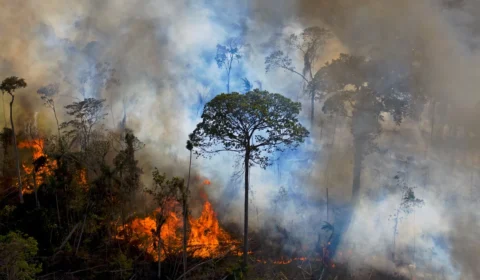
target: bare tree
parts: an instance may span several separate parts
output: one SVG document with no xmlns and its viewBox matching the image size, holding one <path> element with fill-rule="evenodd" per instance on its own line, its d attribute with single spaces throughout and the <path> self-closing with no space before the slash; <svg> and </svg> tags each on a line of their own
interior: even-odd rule
<svg viewBox="0 0 480 280">
<path fill-rule="evenodd" d="M 227 40 L 226 45 L 217 44 L 217 51 L 215 59 L 219 68 L 223 68 L 225 70 L 227 77 L 227 81 L 226 85 L 227 89 L 227 93 L 230 93 L 230 77 L 232 68 L 234 61 L 239 62 L 242 57 L 241 50 L 242 44 L 239 38 L 231 38 Z"/>
<path fill-rule="evenodd" d="M 67 109 L 67 114 L 73 117 L 75 119 L 65 122 L 60 125 L 60 128 L 64 128 L 71 127 L 72 129 L 66 133 L 69 135 L 73 135 L 74 139 L 80 141 L 82 150 L 85 152 L 90 142 L 90 136 L 91 136 L 93 127 L 100 123 L 104 119 L 107 114 L 103 112 L 104 106 L 104 99 L 102 99 L 88 98 L 84 100 L 79 102 L 75 102 L 64 107 Z"/>
<path fill-rule="evenodd" d="M 59 90 L 59 85 L 57 84 L 49 84 L 49 85 L 42 87 L 36 91 L 41 97 L 41 98 L 45 103 L 43 104 L 47 107 L 52 109 L 56 122 L 58 135 L 59 139 L 57 140 L 60 141 L 61 134 L 60 131 L 60 127 L 56 111 L 55 103 L 54 99 L 58 96 Z"/>
<path fill-rule="evenodd" d="M 287 45 L 300 53 L 303 57 L 303 68 L 301 72 L 297 71 L 293 65 L 291 56 L 278 49 L 265 58 L 266 73 L 275 68 L 280 68 L 290 72 L 302 78 L 304 82 L 303 90 L 308 96 L 310 100 L 310 120 L 312 128 L 313 126 L 315 110 L 316 89 L 310 85 L 314 78 L 315 74 L 319 69 L 315 69 L 315 65 L 319 58 L 328 39 L 332 38 L 332 33 L 327 29 L 319 27 L 310 27 L 305 29 L 301 34 L 291 34 L 287 40 Z"/>
</svg>

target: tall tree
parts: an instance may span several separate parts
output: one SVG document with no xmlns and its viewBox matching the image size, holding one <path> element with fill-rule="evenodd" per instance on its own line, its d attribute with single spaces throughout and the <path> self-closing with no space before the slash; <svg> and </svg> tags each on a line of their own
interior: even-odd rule
<svg viewBox="0 0 480 280">
<path fill-rule="evenodd" d="M 56 111 L 55 102 L 54 98 L 55 99 L 58 95 L 59 91 L 59 85 L 57 84 L 49 84 L 49 85 L 42 87 L 36 91 L 41 97 L 41 98 L 45 103 L 43 104 L 47 107 L 52 109 L 56 122 L 58 135 L 59 139 L 57 140 L 60 141 L 61 134 L 60 133 L 60 127 Z"/>
<path fill-rule="evenodd" d="M 298 122 L 298 115 L 301 109 L 301 105 L 279 94 L 256 89 L 245 94 L 234 93 L 228 94 L 223 93 L 217 96 L 205 105 L 202 116 L 202 120 L 190 136 L 193 146 L 199 148 L 194 151 L 198 155 L 206 155 L 223 151 L 237 152 L 243 155 L 244 161 L 245 194 L 244 227 L 243 269 L 245 272 L 247 265 L 248 243 L 248 207 L 249 185 L 249 167 L 257 165 L 264 169 L 272 163 L 270 155 L 277 151 L 283 151 L 287 148 L 297 148 L 310 133 Z"/>
<path fill-rule="evenodd" d="M 105 99 L 86 98 L 82 101 L 73 103 L 64 107 L 67 109 L 67 114 L 73 117 L 75 119 L 65 122 L 60 125 L 60 128 L 64 128 L 71 127 L 73 130 L 67 131 L 67 135 L 73 136 L 75 141 L 76 140 L 81 143 L 81 147 L 84 152 L 87 149 L 94 126 L 100 123 L 104 119 L 107 114 L 103 112 Z"/>
<path fill-rule="evenodd" d="M 20 169 L 20 161 L 17 144 L 15 131 L 13 117 L 13 105 L 15 98 L 15 94 L 14 94 L 16 90 L 21 88 L 25 88 L 27 85 L 24 79 L 13 76 L 11 76 L 2 81 L 0 88 L 3 94 L 7 93 L 11 96 L 10 109 L 10 118 L 11 126 L 13 137 L 13 142 L 15 151 L 16 163 L 18 183 L 19 195 L 20 201 L 23 205 L 24 200 L 23 199 L 22 183 Z"/>
<path fill-rule="evenodd" d="M 381 132 L 381 123 L 384 119 L 384 114 L 390 114 L 399 126 L 405 117 L 418 118 L 420 110 L 416 110 L 418 105 L 424 102 L 421 90 L 417 91 L 411 90 L 414 83 L 411 71 L 389 73 L 385 73 L 382 68 L 383 64 L 381 61 L 372 61 L 361 57 L 341 54 L 339 58 L 325 65 L 322 69 L 318 71 L 312 83 L 316 89 L 324 93 L 321 97 L 325 101 L 322 109 L 325 113 L 332 112 L 351 118 L 351 130 L 354 140 L 354 157 L 352 191 L 352 201 L 354 206 L 358 201 L 360 193 L 362 166 L 365 156 L 376 149 L 375 140 Z"/>
<path fill-rule="evenodd" d="M 189 168 L 187 181 L 187 185 L 185 191 L 182 192 L 181 195 L 183 215 L 183 271 L 183 279 L 187 280 L 186 279 L 187 265 L 187 241 L 188 219 L 188 201 L 190 181 L 191 170 L 192 156 L 193 145 L 191 141 L 187 139 L 186 149 L 189 150 L 190 157 L 189 160 Z"/>
<path fill-rule="evenodd" d="M 156 214 L 156 227 L 155 236 L 157 239 L 157 243 L 156 247 L 158 251 L 158 268 L 157 275 L 158 279 L 161 279 L 161 256 L 162 245 L 161 232 L 162 228 L 165 223 L 170 212 L 175 205 L 174 202 L 178 201 L 179 195 L 179 190 L 183 189 L 184 181 L 185 180 L 175 177 L 169 180 L 167 180 L 166 174 L 162 174 L 156 169 L 152 172 L 154 184 L 152 188 L 145 191 L 154 197 L 153 198 L 159 208 Z"/>
<path fill-rule="evenodd" d="M 308 96 L 310 100 L 310 118 L 311 126 L 313 127 L 315 108 L 316 91 L 310 84 L 313 80 L 318 68 L 314 68 L 328 39 L 332 38 L 332 33 L 327 29 L 319 27 L 310 27 L 305 29 L 301 34 L 291 34 L 287 40 L 287 46 L 296 51 L 303 57 L 303 68 L 301 72 L 297 71 L 293 65 L 291 56 L 283 51 L 279 50 L 275 51 L 265 58 L 266 73 L 275 68 L 280 68 L 297 75 L 304 81 L 304 91 Z"/>
<path fill-rule="evenodd" d="M 242 57 L 241 50 L 242 44 L 239 38 L 231 38 L 227 40 L 226 45 L 217 44 L 217 52 L 215 57 L 215 61 L 216 61 L 219 68 L 223 68 L 225 70 L 227 77 L 227 81 L 226 85 L 227 89 L 227 93 L 230 93 L 230 77 L 232 68 L 234 61 L 239 62 Z"/>
</svg>

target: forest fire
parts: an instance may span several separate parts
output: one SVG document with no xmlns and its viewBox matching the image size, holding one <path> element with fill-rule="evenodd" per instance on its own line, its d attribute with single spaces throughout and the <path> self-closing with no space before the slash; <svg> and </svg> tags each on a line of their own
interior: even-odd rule
<svg viewBox="0 0 480 280">
<path fill-rule="evenodd" d="M 205 200 L 200 216 L 196 218 L 189 216 L 189 230 L 187 251 L 195 257 L 203 258 L 216 257 L 230 250 L 235 249 L 239 242 L 233 239 L 225 230 L 221 228 L 215 212 L 212 205 L 208 200 L 205 194 L 201 195 Z M 158 256 L 155 244 L 158 239 L 153 237 L 157 227 L 157 222 L 154 216 L 161 211 L 157 208 L 151 215 L 145 218 L 136 218 L 127 225 L 118 227 L 119 232 L 131 232 L 130 241 L 153 256 L 158 261 Z M 165 222 L 160 231 L 160 235 L 163 246 L 162 259 L 165 258 L 166 253 L 175 253 L 180 251 L 182 247 L 182 234 L 181 232 L 183 225 L 180 211 L 172 211 L 167 214 Z M 210 181 L 206 180 L 202 184 L 210 184 Z M 178 206 L 178 202 L 172 202 L 174 206 Z M 116 236 L 121 240 L 124 236 Z"/>
<path fill-rule="evenodd" d="M 44 140 L 39 138 L 40 139 L 27 140 L 23 141 L 18 144 L 18 148 L 25 149 L 30 149 L 32 152 L 32 162 L 29 164 L 25 162 L 22 163 L 23 170 L 28 175 L 24 177 L 23 184 L 26 186 L 23 190 L 24 193 L 29 193 L 33 192 L 35 188 L 41 185 L 44 181 L 45 177 L 53 174 L 53 170 L 57 167 L 57 163 L 54 159 L 53 161 L 48 160 L 47 156 L 44 152 Z"/>
</svg>

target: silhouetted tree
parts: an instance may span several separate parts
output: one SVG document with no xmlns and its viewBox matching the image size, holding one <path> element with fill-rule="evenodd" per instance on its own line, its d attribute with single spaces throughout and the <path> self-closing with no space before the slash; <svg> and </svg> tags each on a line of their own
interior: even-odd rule
<svg viewBox="0 0 480 280">
<path fill-rule="evenodd" d="M 162 245 L 161 232 L 162 228 L 166 221 L 169 213 L 175 205 L 174 203 L 179 200 L 179 191 L 183 188 L 184 184 L 184 180 L 176 177 L 168 180 L 165 174 L 161 174 L 156 168 L 152 174 L 154 183 L 152 188 L 145 191 L 154 197 L 153 198 L 159 208 L 156 214 L 156 229 L 153 235 L 158 239 L 156 247 L 158 251 L 158 270 L 157 275 L 158 279 L 161 279 L 161 256 Z"/>
<path fill-rule="evenodd" d="M 222 151 L 229 151 L 243 154 L 244 159 L 245 191 L 244 233 L 243 268 L 246 271 L 248 250 L 248 205 L 249 183 L 249 167 L 256 164 L 263 168 L 271 165 L 271 159 L 269 155 L 276 151 L 282 151 L 288 148 L 296 148 L 310 133 L 298 122 L 298 115 L 301 109 L 301 105 L 277 93 L 270 93 L 266 91 L 255 90 L 243 94 L 235 93 L 227 94 L 223 93 L 217 96 L 205 105 L 202 116 L 202 120 L 190 136 L 193 146 L 199 148 L 194 151 L 198 155 L 205 155 Z"/>
<path fill-rule="evenodd" d="M 394 223 L 393 228 L 393 238 L 392 257 L 392 261 L 395 261 L 396 251 L 396 237 L 398 234 L 398 229 L 399 223 L 403 218 L 411 213 L 417 208 L 424 206 L 424 201 L 416 197 L 414 192 L 414 188 L 407 185 L 403 178 L 397 175 L 393 178 L 397 181 L 397 186 L 401 188 L 401 198 L 400 203 L 396 209 L 394 214 L 390 216 Z"/>
<path fill-rule="evenodd" d="M 55 101 L 54 99 L 58 96 L 59 90 L 59 85 L 57 84 L 49 84 L 49 85 L 42 87 L 41 88 L 37 90 L 37 94 L 41 95 L 41 99 L 45 102 L 44 104 L 45 106 L 52 109 L 56 122 L 58 135 L 59 139 L 57 140 L 60 141 L 61 134 L 60 131 L 60 126 L 56 112 Z"/>
<path fill-rule="evenodd" d="M 188 211 L 189 213 L 188 203 L 190 180 L 192 157 L 193 145 L 191 141 L 187 139 L 186 148 L 189 152 L 190 155 L 189 160 L 189 169 L 186 189 L 181 192 L 182 207 L 183 215 L 183 271 L 183 278 L 186 279 L 187 263 L 187 241 L 188 219 Z"/>
<path fill-rule="evenodd" d="M 24 79 L 13 76 L 11 76 L 2 81 L 0 88 L 3 94 L 7 93 L 11 96 L 10 109 L 10 119 L 13 139 L 13 143 L 15 151 L 16 163 L 18 183 L 20 201 L 23 205 L 24 200 L 23 199 L 22 183 L 20 169 L 20 162 L 17 144 L 15 131 L 13 117 L 13 105 L 15 98 L 15 94 L 14 94 L 16 90 L 21 88 L 25 88 L 27 85 Z"/>
<path fill-rule="evenodd" d="M 75 102 L 64 107 L 67 109 L 67 114 L 73 117 L 74 119 L 63 123 L 59 126 L 63 129 L 69 127 L 73 128 L 65 133 L 70 136 L 73 136 L 74 140 L 79 141 L 81 145 L 82 150 L 85 152 L 90 142 L 90 138 L 92 133 L 92 129 L 104 119 L 107 114 L 103 112 L 105 99 L 88 98 L 84 100 L 79 102 Z"/>
<path fill-rule="evenodd" d="M 311 85 L 324 94 L 320 95 L 324 102 L 323 111 L 337 113 L 351 119 L 351 130 L 354 140 L 354 153 L 352 195 L 353 206 L 358 202 L 360 192 L 362 164 L 366 155 L 377 149 L 375 140 L 381 132 L 381 122 L 384 118 L 383 114 L 387 113 L 391 115 L 398 126 L 407 117 L 418 118 L 420 110 L 416 110 L 418 105 L 423 103 L 422 92 L 415 92 L 411 91 L 412 81 L 411 72 L 384 73 L 381 62 L 368 60 L 363 57 L 341 54 L 339 58 L 327 64 L 321 69 L 317 73 Z"/>
<path fill-rule="evenodd" d="M 300 53 L 303 57 L 303 68 L 301 73 L 294 68 L 291 56 L 283 51 L 277 50 L 265 58 L 266 73 L 275 68 L 280 68 L 293 73 L 302 78 L 304 82 L 304 92 L 309 96 L 310 102 L 310 118 L 311 126 L 313 127 L 315 108 L 316 91 L 310 84 L 313 80 L 316 72 L 315 65 L 328 39 L 332 38 L 332 33 L 327 29 L 319 27 L 310 27 L 305 29 L 301 34 L 291 34 L 287 40 L 287 45 Z"/>
<path fill-rule="evenodd" d="M 242 57 L 241 50 L 242 44 L 239 38 L 231 38 L 227 40 L 226 45 L 217 44 L 217 52 L 215 57 L 215 61 L 216 61 L 219 68 L 223 68 L 226 72 L 227 77 L 227 81 L 226 85 L 228 94 L 230 91 L 230 77 L 233 64 L 235 60 L 239 62 Z"/>
</svg>

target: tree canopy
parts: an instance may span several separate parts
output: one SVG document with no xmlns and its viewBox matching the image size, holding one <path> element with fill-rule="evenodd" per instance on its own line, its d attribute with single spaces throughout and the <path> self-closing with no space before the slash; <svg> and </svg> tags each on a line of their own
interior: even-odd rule
<svg viewBox="0 0 480 280">
<path fill-rule="evenodd" d="M 243 153 L 249 149 L 251 162 L 259 165 L 264 168 L 272 163 L 268 155 L 275 151 L 282 151 L 287 147 L 297 147 L 310 133 L 299 123 L 298 116 L 302 104 L 293 101 L 277 93 L 271 93 L 257 89 L 243 94 L 238 93 L 220 94 L 206 104 L 202 116 L 202 122 L 198 124 L 194 132 L 190 135 L 190 139 L 196 148 L 196 154 L 206 154 L 224 151 L 229 151 Z"/>
</svg>

